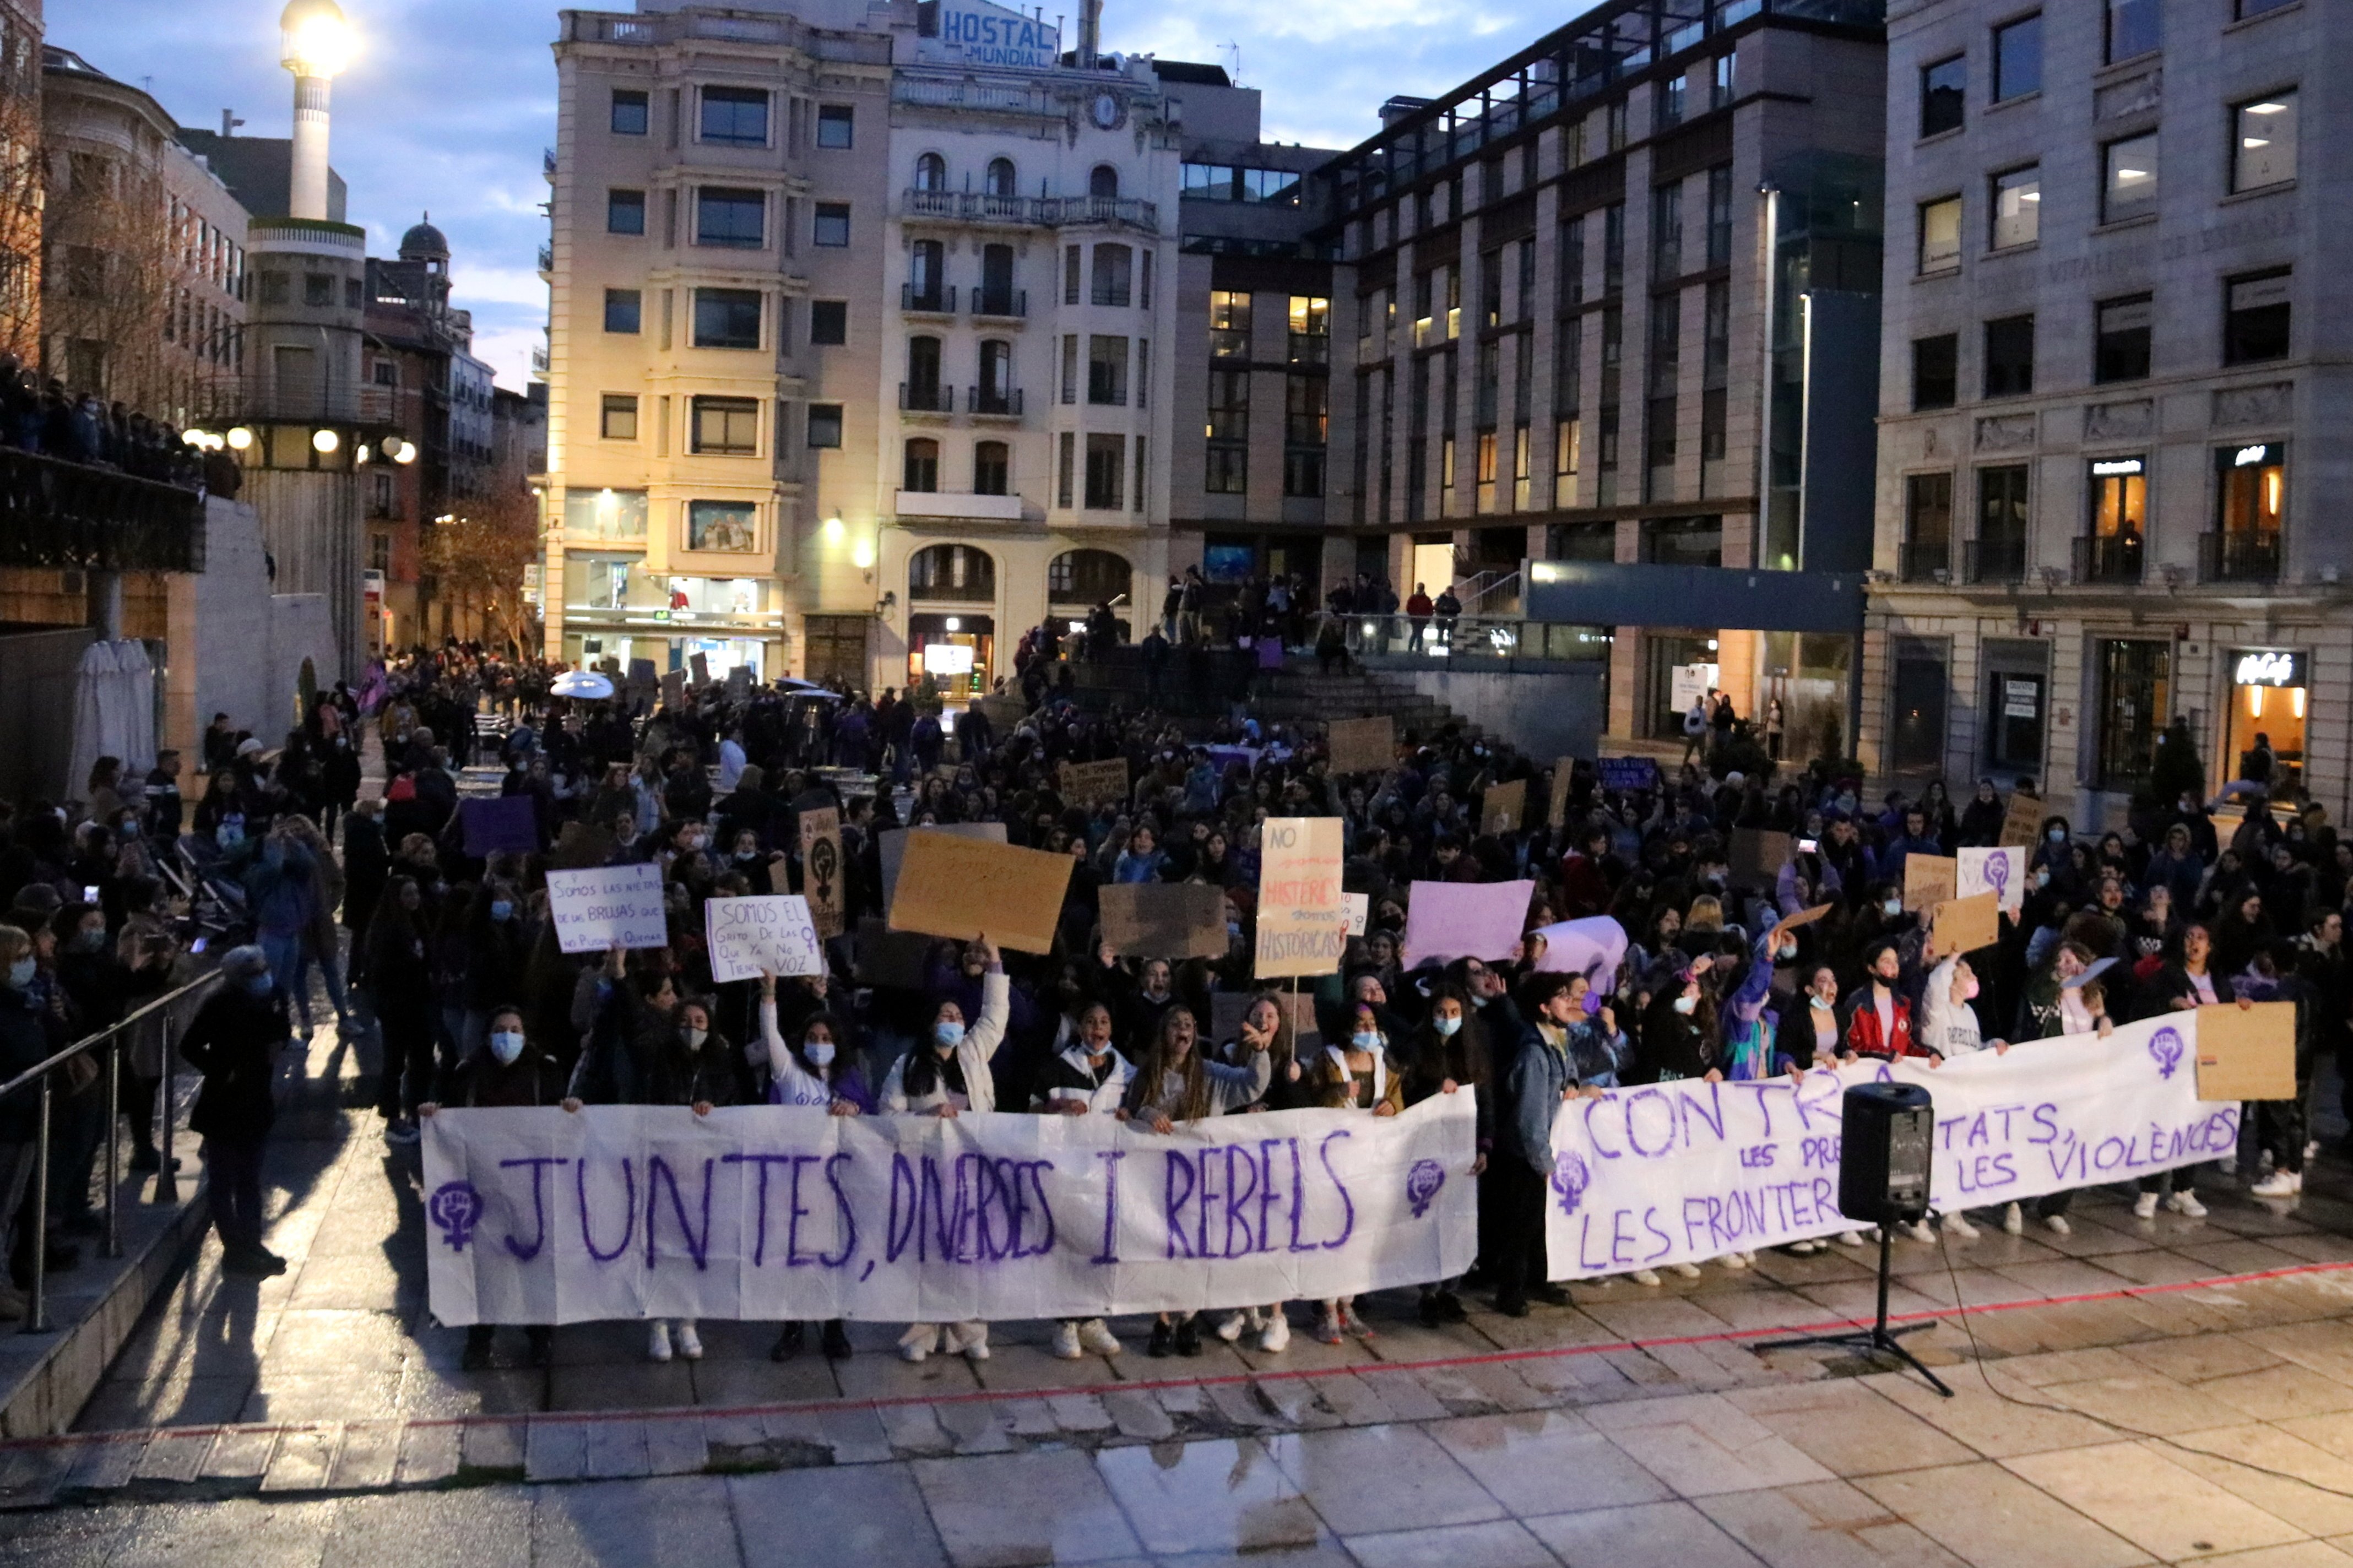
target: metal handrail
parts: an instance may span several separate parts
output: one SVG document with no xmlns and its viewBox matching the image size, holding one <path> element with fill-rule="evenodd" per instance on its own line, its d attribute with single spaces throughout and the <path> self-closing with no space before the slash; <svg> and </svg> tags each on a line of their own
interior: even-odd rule
<svg viewBox="0 0 2353 1568">
<path fill-rule="evenodd" d="M 176 1106 L 174 1095 L 174 1045 L 172 1009 L 221 979 L 217 969 L 143 1005 L 107 1028 L 75 1042 L 0 1086 L 0 1100 L 38 1083 L 39 1096 L 36 1152 L 32 1278 L 22 1333 L 51 1332 L 46 1300 L 48 1181 L 53 1118 L 53 1073 L 74 1059 L 108 1047 L 106 1102 L 107 1113 L 104 1257 L 111 1258 L 122 1256 L 118 1218 L 121 1131 L 119 1126 L 122 1040 L 126 1031 L 160 1017 L 163 1032 L 162 1135 L 155 1190 L 150 1201 L 156 1205 L 177 1205 L 180 1196 L 174 1171 Z"/>
</svg>

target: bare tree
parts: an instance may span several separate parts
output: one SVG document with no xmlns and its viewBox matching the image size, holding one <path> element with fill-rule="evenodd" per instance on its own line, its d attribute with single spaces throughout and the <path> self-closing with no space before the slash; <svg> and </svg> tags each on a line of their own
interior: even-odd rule
<svg viewBox="0 0 2353 1568">
<path fill-rule="evenodd" d="M 40 72 L 37 48 L 0 52 L 0 353 L 12 354 L 26 364 L 37 364 L 40 359 L 42 231 L 45 178 Z"/>
<path fill-rule="evenodd" d="M 72 151 L 58 156 L 51 174 L 62 174 L 48 206 L 45 237 L 43 332 L 56 351 L 44 358 L 48 374 L 134 408 L 165 408 L 173 403 L 174 360 L 165 343 L 178 269 L 161 169 L 92 152 Z"/>
<path fill-rule="evenodd" d="M 421 567 L 434 577 L 438 594 L 476 619 L 491 641 L 510 641 L 527 650 L 537 647 L 539 635 L 535 610 L 522 596 L 526 567 L 540 558 L 537 501 L 528 489 L 517 488 L 470 500 L 447 521 L 423 524 Z"/>
</svg>

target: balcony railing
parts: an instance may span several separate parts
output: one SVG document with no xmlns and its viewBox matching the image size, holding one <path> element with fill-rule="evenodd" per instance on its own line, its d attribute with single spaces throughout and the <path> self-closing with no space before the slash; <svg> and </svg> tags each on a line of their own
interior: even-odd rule
<svg viewBox="0 0 2353 1568">
<path fill-rule="evenodd" d="M 32 568 L 195 573 L 205 570 L 204 502 L 196 491 L 104 468 L 0 447 L 0 565 Z"/>
<path fill-rule="evenodd" d="M 1019 417 L 1023 413 L 1023 389 L 1017 388 L 1003 392 L 995 392 L 983 388 L 970 386 L 967 390 L 966 409 L 974 416 Z"/>
<path fill-rule="evenodd" d="M 2084 536 L 2073 541 L 2073 580 L 2079 584 L 2138 584 L 2142 579 L 2146 541 L 2137 532 L 2128 534 Z"/>
<path fill-rule="evenodd" d="M 957 290 L 955 286 L 934 287 L 920 289 L 913 283 L 902 283 L 901 307 L 903 311 L 918 313 L 953 314 L 956 311 Z"/>
<path fill-rule="evenodd" d="M 542 243 L 537 249 L 537 270 L 543 279 L 553 273 L 554 258 L 552 243 Z"/>
<path fill-rule="evenodd" d="M 559 165 L 557 153 L 554 148 L 543 148 L 543 175 L 550 183 L 554 182 L 558 173 Z"/>
<path fill-rule="evenodd" d="M 212 379 L 198 388 L 194 402 L 206 424 L 222 424 L 247 420 L 293 423 L 383 425 L 394 422 L 395 389 L 372 384 L 281 380 L 268 373 L 241 376 L 228 375 Z"/>
<path fill-rule="evenodd" d="M 899 406 L 902 412 L 944 414 L 953 413 L 955 405 L 952 385 L 912 386 L 902 381 L 899 389 Z"/>
<path fill-rule="evenodd" d="M 989 289 L 977 288 L 968 298 L 971 314 L 977 318 L 1024 319 L 1028 314 L 1026 289 Z"/>
<path fill-rule="evenodd" d="M 1906 583 L 1949 582 L 1951 575 L 1951 552 L 1948 541 L 1906 542 L 1898 545 L 1898 572 L 1900 579 Z"/>
<path fill-rule="evenodd" d="M 2278 580 L 2280 564 L 2280 542 L 2277 531 L 2227 531 L 2202 534 L 2200 541 L 2200 581 L 2211 583 L 2274 583 Z"/>
<path fill-rule="evenodd" d="M 751 16 L 739 12 L 711 13 L 691 10 L 675 14 L 638 15 L 574 11 L 562 12 L 565 42 L 605 43 L 650 47 L 691 38 L 756 44 L 782 44 L 820 58 L 888 67 L 893 44 L 890 36 L 858 36 L 812 27 L 792 16 Z"/>
<path fill-rule="evenodd" d="M 1965 566 L 1967 581 L 1973 584 L 2015 583 L 2023 579 L 2026 563 L 2026 545 L 2024 540 L 1971 540 L 1965 543 Z"/>
<path fill-rule="evenodd" d="M 1093 225 L 1125 226 L 1147 233 L 1158 233 L 1156 203 L 1140 198 L 1079 196 L 1021 196 L 909 189 L 902 195 L 902 216 L 975 223 L 1050 227 Z"/>
</svg>

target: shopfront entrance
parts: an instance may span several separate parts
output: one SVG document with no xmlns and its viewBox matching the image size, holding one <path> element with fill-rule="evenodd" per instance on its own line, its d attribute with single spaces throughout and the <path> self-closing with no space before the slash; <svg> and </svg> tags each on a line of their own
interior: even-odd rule
<svg viewBox="0 0 2353 1568">
<path fill-rule="evenodd" d="M 984 695 L 989 689 L 994 659 L 994 619 L 988 616 L 916 614 L 910 616 L 907 684 L 913 687 L 929 672 L 944 694 L 964 691 L 973 695 Z"/>
<path fill-rule="evenodd" d="M 2302 792 L 2306 743 L 2308 656 L 2301 650 L 2233 649 L 2227 653 L 2225 666 L 2230 683 L 2224 741 L 2218 763 L 2223 782 L 2244 780 L 2264 784 L 2274 799 L 2296 798 Z"/>
</svg>

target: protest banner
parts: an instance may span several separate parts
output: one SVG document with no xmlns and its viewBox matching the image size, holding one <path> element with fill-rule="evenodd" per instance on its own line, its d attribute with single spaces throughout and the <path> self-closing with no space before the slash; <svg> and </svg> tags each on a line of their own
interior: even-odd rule
<svg viewBox="0 0 2353 1568">
<path fill-rule="evenodd" d="M 1366 718 L 1330 721 L 1327 734 L 1331 773 L 1339 774 L 1388 770 L 1395 762 L 1395 729 L 1393 717 L 1384 714 Z"/>
<path fill-rule="evenodd" d="M 1103 940 L 1122 956 L 1178 960 L 1196 957 L 1223 958 L 1229 950 L 1228 907 L 1222 888 L 1205 884 L 1105 884 L 1098 892 Z"/>
<path fill-rule="evenodd" d="M 2268 1001 L 2242 1008 L 2233 1004 L 2197 1007 L 2197 1083 L 2200 1099 L 2209 1100 L 2286 1100 L 2297 1098 L 2295 1067 L 2295 1003 Z"/>
<path fill-rule="evenodd" d="M 1490 785 L 1482 796 L 1480 832 L 1488 835 L 1500 835 L 1516 832 L 1520 827 L 1525 809 L 1526 784 L 1525 780 L 1514 780 Z"/>
<path fill-rule="evenodd" d="M 1999 906 L 1997 897 L 1989 892 L 1963 899 L 1949 899 L 1932 907 L 1929 937 L 1924 956 L 1931 962 L 1957 953 L 1968 953 L 1993 944 L 1999 940 Z"/>
<path fill-rule="evenodd" d="M 1602 789 L 1611 791 L 1641 791 L 1657 788 L 1660 772 L 1654 759 L 1642 756 L 1599 758 L 1596 763 L 1598 782 Z"/>
<path fill-rule="evenodd" d="M 1929 910 L 1956 897 L 1957 861 L 1953 858 L 1910 852 L 1905 858 L 1905 877 L 1902 898 L 1904 909 L 1908 911 Z"/>
<path fill-rule="evenodd" d="M 758 978 L 763 972 L 777 975 L 815 975 L 826 973 L 821 945 L 807 900 L 797 894 L 735 898 L 712 898 L 706 902 L 706 940 L 712 981 L 722 984 Z"/>
<path fill-rule="evenodd" d="M 839 809 L 830 806 L 800 808 L 797 816 L 803 870 L 803 891 L 814 927 L 820 939 L 828 940 L 842 934 L 846 924 L 846 896 Z"/>
<path fill-rule="evenodd" d="M 557 932 L 561 951 L 566 953 L 602 952 L 617 945 L 631 949 L 665 947 L 669 939 L 660 868 L 649 863 L 571 870 L 557 869 L 547 872 L 549 910 Z"/>
<path fill-rule="evenodd" d="M 857 930 L 853 956 L 853 976 L 860 984 L 923 991 L 929 984 L 927 966 L 934 945 L 933 939 L 920 933 L 891 931 L 882 917 L 863 917 Z"/>
<path fill-rule="evenodd" d="M 1544 938 L 1544 950 L 1532 963 L 1532 972 L 1584 973 L 1596 989 L 1610 990 L 1629 948 L 1629 938 L 1622 925 L 1611 916 L 1591 916 L 1546 926 L 1532 934 Z"/>
<path fill-rule="evenodd" d="M 1731 837 L 1727 869 L 1735 879 L 1770 889 L 1777 882 L 1779 872 L 1794 857 L 1794 841 L 1789 834 L 1776 830 L 1735 827 Z"/>
<path fill-rule="evenodd" d="M 429 1303 L 438 1322 L 556 1324 L 670 1316 L 711 1320 L 1011 1321 L 1204 1310 L 1240 1300 L 1327 1300 L 1451 1277 L 1470 1267 L 1476 1246 L 1475 1089 L 1429 1098 L 1393 1119 L 1323 1109 L 1204 1120 L 1166 1137 L 1106 1116 L 833 1117 L 815 1107 L 726 1107 L 700 1117 L 681 1107 L 446 1109 L 423 1124 Z"/>
<path fill-rule="evenodd" d="M 1359 937 L 1365 934 L 1368 925 L 1370 896 L 1366 894 L 1343 893 L 1343 901 L 1347 912 L 1346 935 Z"/>
<path fill-rule="evenodd" d="M 711 682 L 707 656 L 700 652 L 690 655 L 690 668 L 693 683 L 699 687 L 707 685 Z"/>
<path fill-rule="evenodd" d="M 2004 819 L 1997 839 L 1998 846 L 2031 847 L 2041 843 L 2042 820 L 2049 814 L 2046 803 L 2021 789 L 2013 793 L 2007 802 Z"/>
<path fill-rule="evenodd" d="M 1340 818 L 1267 818 L 1262 826 L 1254 973 L 1261 978 L 1317 975 L 1336 973 L 1346 943 L 1346 910 L 1342 899 L 1343 824 Z"/>
<path fill-rule="evenodd" d="M 1001 821 L 930 825 L 921 828 L 887 830 L 878 835 L 885 908 L 895 899 L 897 884 L 905 855 L 908 839 L 912 833 L 934 833 L 989 840 L 1002 845 L 1007 842 L 1006 826 Z"/>
<path fill-rule="evenodd" d="M 2028 851 L 2023 847 L 1967 847 L 1957 849 L 1955 896 L 1966 897 L 1987 892 L 1995 893 L 2000 910 L 2014 917 L 2021 910 L 2028 882 L 2026 866 Z"/>
<path fill-rule="evenodd" d="M 1060 765 L 1060 788 L 1066 804 L 1090 807 L 1107 803 L 1124 807 L 1130 797 L 1129 764 L 1124 756 L 1099 762 L 1082 763 L 1065 762 Z"/>
<path fill-rule="evenodd" d="M 661 706 L 668 711 L 675 713 L 682 710 L 684 704 L 685 671 L 671 668 L 660 676 Z"/>
<path fill-rule="evenodd" d="M 1992 1206 L 2213 1159 L 2237 1147 L 2240 1106 L 2200 1100 L 2190 1048 L 2203 1020 L 2177 1012 L 2116 1028 L 2109 1037 L 2084 1035 L 1968 1054 L 1936 1066 L 1915 1058 L 1810 1070 L 1801 1079 L 1714 1083 L 1684 1079 L 1566 1102 L 1554 1122 L 1546 1220 L 1549 1274 L 1564 1280 L 1701 1260 L 1863 1227 L 1837 1210 L 1842 1091 L 1851 1083 L 1894 1080 L 1919 1085 L 1934 1096 L 1932 1202 L 1942 1212 Z"/>
<path fill-rule="evenodd" d="M 532 796 L 519 795 L 489 799 L 466 799 L 459 802 L 465 855 L 478 859 L 498 852 L 531 854 L 539 847 L 535 809 Z"/>
<path fill-rule="evenodd" d="M 1467 957 L 1491 962 L 1507 960 L 1522 940 L 1534 888 L 1533 879 L 1488 884 L 1413 881 L 1407 907 L 1408 921 L 1404 937 L 1405 962 L 1410 968 Z"/>
<path fill-rule="evenodd" d="M 608 829 L 602 826 L 575 820 L 565 824 L 550 857 L 550 867 L 559 869 L 575 869 L 604 866 L 617 850 L 617 842 Z"/>
<path fill-rule="evenodd" d="M 895 892 L 886 910 L 891 930 L 965 940 L 984 934 L 1007 950 L 1040 953 L 1051 950 L 1074 860 L 1069 856 L 934 831 L 920 831 L 909 836 Z"/>
<path fill-rule="evenodd" d="M 1574 776 L 1574 758 L 1563 757 L 1556 762 L 1552 772 L 1549 807 L 1547 821 L 1556 829 L 1565 826 Z"/>
</svg>

